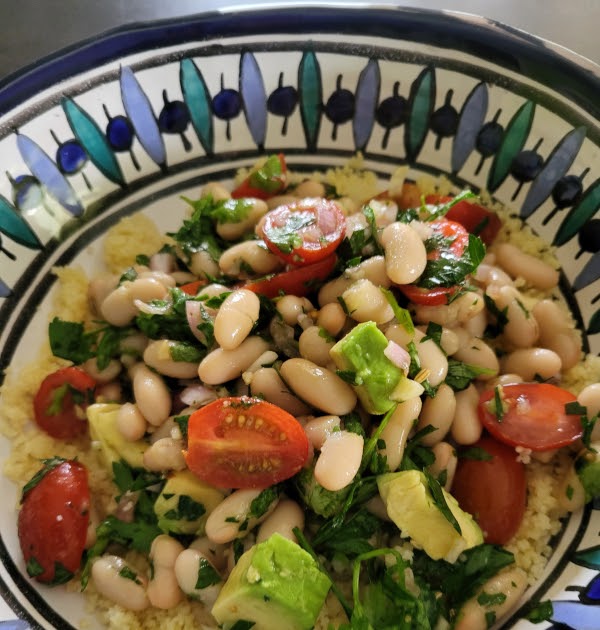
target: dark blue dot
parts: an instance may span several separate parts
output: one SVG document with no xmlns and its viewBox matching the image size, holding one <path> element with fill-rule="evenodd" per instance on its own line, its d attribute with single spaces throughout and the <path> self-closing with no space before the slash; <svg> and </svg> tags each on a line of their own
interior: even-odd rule
<svg viewBox="0 0 600 630">
<path fill-rule="evenodd" d="M 296 106 L 298 99 L 297 90 L 292 86 L 283 86 L 276 89 L 269 95 L 267 102 L 267 109 L 272 114 L 284 117 L 289 117 L 293 112 Z"/>
<path fill-rule="evenodd" d="M 83 166 L 87 160 L 87 154 L 81 146 L 76 140 L 70 140 L 60 145 L 57 151 L 56 158 L 57 165 L 62 172 L 66 174 L 70 174 L 78 172 Z"/>
<path fill-rule="evenodd" d="M 441 107 L 431 115 L 430 126 L 433 132 L 440 137 L 448 137 L 453 136 L 456 132 L 458 125 L 459 116 L 456 110 L 453 106 L 446 104 Z"/>
<path fill-rule="evenodd" d="M 241 110 L 241 99 L 239 94 L 237 91 L 230 89 L 223 89 L 214 97 L 212 103 L 215 116 L 223 120 L 230 120 L 238 116 Z"/>
<path fill-rule="evenodd" d="M 174 133 L 176 134 L 183 133 L 190 121 L 190 116 L 187 106 L 181 101 L 172 101 L 165 104 L 159 116 L 158 123 L 160 130 L 167 133 Z"/>
<path fill-rule="evenodd" d="M 385 128 L 389 129 L 397 127 L 405 123 L 408 118 L 408 103 L 406 98 L 397 95 L 386 98 L 382 101 L 377 108 L 375 116 L 378 123 Z"/>
<path fill-rule="evenodd" d="M 325 107 L 325 114 L 329 120 L 335 124 L 342 124 L 352 119 L 355 109 L 355 99 L 353 93 L 347 89 L 339 88 L 330 96 Z"/>
<path fill-rule="evenodd" d="M 124 116 L 120 115 L 111 119 L 107 125 L 106 130 L 106 137 L 111 147 L 116 151 L 129 151 L 133 143 L 134 133 L 133 127 L 129 119 Z"/>
<path fill-rule="evenodd" d="M 483 157 L 488 157 L 495 154 L 498 150 L 502 142 L 504 131 L 502 126 L 495 122 L 489 122 L 484 125 L 479 132 L 476 141 L 476 148 Z"/>
<path fill-rule="evenodd" d="M 518 181 L 523 182 L 532 181 L 539 173 L 543 166 L 543 157 L 533 150 L 526 150 L 519 153 L 514 159 L 511 165 L 510 172 Z"/>
<path fill-rule="evenodd" d="M 581 179 L 574 175 L 569 175 L 564 177 L 563 177 L 557 181 L 552 191 L 552 198 L 557 208 L 562 209 L 577 204 L 582 196 L 583 186 Z"/>
</svg>

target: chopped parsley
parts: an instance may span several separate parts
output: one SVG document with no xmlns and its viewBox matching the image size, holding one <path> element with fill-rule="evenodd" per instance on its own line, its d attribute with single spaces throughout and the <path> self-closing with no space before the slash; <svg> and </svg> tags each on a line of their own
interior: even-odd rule
<svg viewBox="0 0 600 630">
<path fill-rule="evenodd" d="M 221 577 L 211 564 L 205 558 L 201 558 L 199 564 L 197 578 L 195 586 L 196 589 L 203 589 L 209 586 L 220 583 L 223 579 Z"/>
</svg>

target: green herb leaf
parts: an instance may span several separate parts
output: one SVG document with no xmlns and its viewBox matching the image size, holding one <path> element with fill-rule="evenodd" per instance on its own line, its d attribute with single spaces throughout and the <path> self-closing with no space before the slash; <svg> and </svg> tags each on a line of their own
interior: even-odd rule
<svg viewBox="0 0 600 630">
<path fill-rule="evenodd" d="M 532 623 L 536 624 L 542 622 L 551 620 L 553 613 L 553 603 L 549 600 L 540 602 L 536 605 L 526 613 L 525 618 Z"/>
<path fill-rule="evenodd" d="M 399 306 L 395 297 L 391 290 L 381 287 L 380 289 L 386 298 L 391 307 L 397 321 L 406 331 L 410 335 L 414 334 L 414 325 L 409 311 L 406 309 Z"/>
<path fill-rule="evenodd" d="M 138 574 L 129 567 L 125 566 L 118 571 L 119 576 L 125 579 L 128 579 L 138 584 L 142 583 L 138 578 Z"/>
<path fill-rule="evenodd" d="M 271 506 L 278 498 L 281 492 L 281 489 L 277 484 L 264 489 L 260 493 L 251 503 L 248 516 L 252 518 L 259 518 L 265 514 Z"/>
<path fill-rule="evenodd" d="M 196 589 L 203 589 L 209 586 L 220 583 L 222 579 L 218 573 L 206 558 L 201 558 L 199 564 L 197 579 L 195 586 Z"/>
<path fill-rule="evenodd" d="M 253 171 L 248 177 L 250 186 L 266 192 L 270 194 L 274 194 L 282 190 L 285 185 L 284 173 L 280 157 L 277 155 L 270 155 L 262 166 L 258 169 Z"/>
<path fill-rule="evenodd" d="M 59 585 L 64 584 L 68 582 L 74 577 L 74 573 L 66 568 L 59 562 L 54 562 L 54 575 L 52 579 L 49 583 L 51 585 Z"/>
<path fill-rule="evenodd" d="M 44 573 L 45 569 L 44 568 L 35 557 L 31 557 L 26 564 L 26 568 L 27 574 L 31 577 L 35 577 L 40 575 Z"/>
<path fill-rule="evenodd" d="M 188 426 L 190 414 L 185 415 L 174 416 L 174 421 L 178 424 L 184 441 L 187 441 L 188 431 Z"/>
<path fill-rule="evenodd" d="M 291 253 L 294 249 L 301 247 L 303 242 L 299 232 L 304 229 L 316 223 L 316 217 L 313 212 L 300 210 L 289 214 L 284 225 L 265 227 L 265 237 L 283 253 L 287 254 Z"/>
<path fill-rule="evenodd" d="M 83 324 L 75 322 L 65 321 L 55 317 L 49 324 L 48 332 L 50 345 L 51 350 L 54 356 L 69 360 L 78 365 L 93 357 L 92 346 L 92 341 L 84 332 L 84 328 Z"/>
<path fill-rule="evenodd" d="M 434 341 L 439 348 L 443 350 L 441 344 L 441 338 L 443 330 L 442 326 L 434 322 L 429 322 L 426 331 L 426 335 L 421 339 L 420 343 L 424 343 L 425 341 L 430 340 Z"/>
<path fill-rule="evenodd" d="M 494 411 L 496 418 L 499 423 L 502 422 L 505 413 L 504 410 L 502 397 L 501 386 L 496 386 L 494 389 Z"/>
<path fill-rule="evenodd" d="M 469 233 L 468 245 L 459 259 L 448 247 L 442 247 L 439 251 L 439 257 L 427 261 L 425 270 L 418 281 L 417 286 L 424 288 L 452 287 L 463 284 L 468 276 L 475 271 L 485 256 L 485 246 L 479 237 Z"/>
<path fill-rule="evenodd" d="M 506 594 L 502 593 L 488 593 L 483 591 L 477 596 L 477 601 L 480 605 L 484 607 L 497 606 L 503 603 L 506 599 Z"/>
<path fill-rule="evenodd" d="M 205 356 L 206 352 L 193 345 L 192 343 L 183 341 L 184 342 L 177 342 L 171 345 L 169 349 L 169 353 L 172 360 L 176 362 L 186 362 L 199 363 L 201 359 Z"/>
<path fill-rule="evenodd" d="M 448 371 L 445 381 L 454 391 L 462 391 L 468 387 L 472 380 L 481 375 L 495 373 L 490 369 L 472 365 L 450 358 L 448 361 Z"/>
<path fill-rule="evenodd" d="M 423 472 L 428 482 L 428 486 L 435 504 L 443 515 L 457 532 L 458 534 L 462 534 L 461 528 L 456 518 L 448 506 L 440 483 L 428 472 L 425 469 Z"/>
<path fill-rule="evenodd" d="M 491 461 L 494 457 L 484 449 L 480 447 L 467 447 L 469 448 L 462 449 L 459 453 L 459 459 L 467 459 L 479 461 Z"/>
<path fill-rule="evenodd" d="M 43 466 L 40 470 L 36 472 L 33 476 L 23 487 L 21 495 L 21 503 L 28 492 L 40 483 L 43 478 L 51 471 L 68 460 L 60 457 L 54 457 L 52 458 L 42 460 Z"/>
<path fill-rule="evenodd" d="M 501 311 L 498 307 L 495 301 L 485 292 L 483 295 L 485 305 L 488 311 L 495 319 L 495 325 L 489 325 L 486 330 L 486 336 L 493 338 L 501 334 L 509 320 L 507 315 L 508 307 L 504 307 Z"/>
<path fill-rule="evenodd" d="M 452 207 L 465 200 L 479 198 L 476 194 L 469 190 L 465 190 L 454 196 L 451 200 L 450 200 L 441 204 L 435 205 L 428 205 L 427 208 L 428 216 L 427 220 L 430 221 L 436 220 L 445 216 Z"/>
<path fill-rule="evenodd" d="M 187 495 L 180 495 L 178 498 L 177 507 L 168 511 L 164 514 L 164 518 L 171 520 L 192 522 L 197 520 L 206 513 L 205 506 L 201 503 L 196 501 Z"/>
<path fill-rule="evenodd" d="M 137 279 L 138 275 L 137 271 L 132 267 L 130 267 L 120 276 L 118 284 L 120 285 L 126 282 L 131 282 Z"/>
<path fill-rule="evenodd" d="M 248 217 L 253 207 L 253 203 L 250 199 L 242 198 L 237 199 L 227 199 L 216 202 L 210 212 L 212 218 L 221 224 L 240 223 Z"/>
</svg>

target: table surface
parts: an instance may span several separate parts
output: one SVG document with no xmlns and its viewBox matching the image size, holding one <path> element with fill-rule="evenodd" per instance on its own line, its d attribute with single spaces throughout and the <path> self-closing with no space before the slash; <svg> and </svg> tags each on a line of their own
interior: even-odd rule
<svg viewBox="0 0 600 630">
<path fill-rule="evenodd" d="M 248 5 L 248 1 L 232 0 L 144 0 L 0 0 L 0 79 L 45 56 L 84 39 L 92 38 L 108 30 L 135 22 L 184 16 L 204 11 L 229 10 Z M 402 1 L 376 0 L 378 6 L 391 5 L 458 11 L 485 16 L 554 42 L 600 64 L 600 39 L 597 34 L 600 23 L 600 0 L 485 0 L 406 0 Z M 290 5 L 294 3 L 283 0 L 261 0 L 252 6 Z M 342 3 L 333 1 L 326 4 L 365 5 L 360 0 L 346 0 Z"/>
</svg>

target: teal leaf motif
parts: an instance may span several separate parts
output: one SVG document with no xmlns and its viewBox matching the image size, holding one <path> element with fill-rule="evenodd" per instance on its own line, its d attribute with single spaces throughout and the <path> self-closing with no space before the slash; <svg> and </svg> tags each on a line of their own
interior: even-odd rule
<svg viewBox="0 0 600 630">
<path fill-rule="evenodd" d="M 580 550 L 573 554 L 571 561 L 580 566 L 594 570 L 600 571 L 600 545 L 589 548 Z"/>
<path fill-rule="evenodd" d="M 379 64 L 375 59 L 371 59 L 366 66 L 361 72 L 358 81 L 355 96 L 355 114 L 353 122 L 353 132 L 355 147 L 358 150 L 363 150 L 367 144 L 371 134 L 375 120 L 375 116 L 379 95 L 381 82 Z"/>
<path fill-rule="evenodd" d="M 314 152 L 316 149 L 322 114 L 322 90 L 321 73 L 319 64 L 314 51 L 306 51 L 303 55 L 299 65 L 298 76 L 298 82 L 300 97 L 300 112 L 306 140 L 307 150 Z"/>
<path fill-rule="evenodd" d="M 600 333 L 600 310 L 597 310 L 591 318 L 586 332 L 588 335 L 592 335 Z M 600 550 L 598 552 L 599 557 L 598 561 L 600 562 Z M 598 569 L 600 569 L 600 565 L 599 563 Z"/>
<path fill-rule="evenodd" d="M 572 130 L 560 141 L 546 161 L 544 166 L 531 185 L 520 212 L 521 218 L 527 218 L 542 204 L 551 193 L 558 180 L 565 175 L 576 157 L 585 138 L 586 132 L 586 127 L 579 127 Z"/>
<path fill-rule="evenodd" d="M 103 132 L 89 114 L 71 99 L 64 98 L 62 102 L 62 107 L 71 128 L 76 137 L 84 148 L 93 164 L 110 180 L 122 186 L 125 182 L 118 162 Z"/>
<path fill-rule="evenodd" d="M 120 84 L 121 94 L 125 111 L 135 130 L 137 136 L 142 146 L 154 162 L 162 168 L 166 168 L 166 151 L 163 139 L 160 133 L 157 121 L 149 100 L 130 67 L 124 65 L 121 69 Z"/>
<path fill-rule="evenodd" d="M 0 195 L 0 232 L 19 244 L 30 249 L 38 250 L 42 249 L 42 245 L 36 235 L 27 223 L 18 213 L 14 206 L 4 197 Z"/>
<path fill-rule="evenodd" d="M 55 163 L 36 142 L 23 134 L 17 133 L 17 146 L 24 161 L 34 176 L 45 188 L 49 194 L 57 200 L 71 215 L 78 217 L 83 214 L 83 208 L 73 188 L 60 171 Z"/>
<path fill-rule="evenodd" d="M 261 150 L 264 146 L 267 124 L 267 109 L 266 105 L 267 99 L 263 78 L 259 67 L 253 54 L 249 52 L 246 52 L 241 55 L 239 77 L 239 90 L 242 97 L 243 109 L 250 132 L 255 143 Z"/>
<path fill-rule="evenodd" d="M 181 62 L 179 75 L 184 101 L 187 105 L 193 127 L 206 154 L 210 157 L 214 152 L 214 130 L 212 114 L 210 93 L 202 74 L 194 62 L 187 57 Z"/>
<path fill-rule="evenodd" d="M 435 104 L 436 86 L 435 73 L 432 68 L 426 67 L 419 75 L 412 84 L 409 99 L 409 115 L 405 130 L 405 151 L 409 162 L 414 162 L 422 147 L 428 132 L 430 118 Z"/>
<path fill-rule="evenodd" d="M 457 173 L 463 166 L 475 147 L 478 134 L 484 122 L 488 110 L 489 96 L 487 85 L 483 82 L 475 86 L 467 98 L 461 110 L 459 121 L 452 149 L 451 168 L 453 173 Z"/>
<path fill-rule="evenodd" d="M 487 188 L 490 192 L 494 192 L 503 182 L 509 174 L 512 162 L 522 149 L 526 141 L 532 126 L 535 109 L 535 104 L 530 101 L 526 101 L 519 109 L 507 125 L 502 142 L 489 171 Z"/>
<path fill-rule="evenodd" d="M 559 227 L 554 239 L 553 244 L 560 247 L 576 235 L 579 231 L 600 209 L 600 179 L 598 179 L 587 190 L 578 205 L 571 209 Z"/>
</svg>

